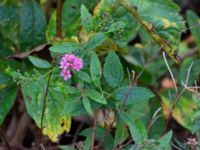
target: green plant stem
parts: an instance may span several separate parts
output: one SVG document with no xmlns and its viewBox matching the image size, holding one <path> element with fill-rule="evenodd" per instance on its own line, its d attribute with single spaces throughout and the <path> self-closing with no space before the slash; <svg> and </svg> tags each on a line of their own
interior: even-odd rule
<svg viewBox="0 0 200 150">
<path fill-rule="evenodd" d="M 45 92 L 43 103 L 42 113 L 41 120 L 40 128 L 41 128 L 39 137 L 40 145 L 39 147 L 41 147 L 42 143 L 42 131 L 43 129 L 44 115 L 46 107 L 46 101 L 48 93 L 48 89 L 50 82 L 53 71 L 54 68 L 56 64 L 57 56 L 55 56 L 51 63 L 52 65 L 48 78 L 46 87 Z M 56 18 L 57 16 L 56 21 L 56 36 L 60 38 L 62 38 L 62 3 L 63 5 L 62 0 L 58 0 L 57 3 L 57 14 Z"/>
</svg>

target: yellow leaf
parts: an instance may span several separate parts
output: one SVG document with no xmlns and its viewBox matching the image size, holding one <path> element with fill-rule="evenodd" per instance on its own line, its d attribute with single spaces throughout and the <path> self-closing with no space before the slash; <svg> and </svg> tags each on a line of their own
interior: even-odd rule
<svg viewBox="0 0 200 150">
<path fill-rule="evenodd" d="M 63 133 L 65 132 L 69 132 L 71 125 L 71 116 L 68 114 L 67 116 L 63 116 L 60 118 L 59 119 L 59 126 L 54 126 L 54 124 L 52 123 L 47 125 L 43 125 L 45 126 L 42 131 L 43 134 L 48 136 L 51 141 L 56 142 L 58 141 L 58 137 Z"/>
</svg>

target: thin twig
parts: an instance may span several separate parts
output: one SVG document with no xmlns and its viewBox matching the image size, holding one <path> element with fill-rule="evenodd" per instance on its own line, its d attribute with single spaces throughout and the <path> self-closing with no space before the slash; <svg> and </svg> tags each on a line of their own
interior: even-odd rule
<svg viewBox="0 0 200 150">
<path fill-rule="evenodd" d="M 177 88 L 175 79 L 173 74 L 170 68 L 165 55 L 165 54 L 164 50 L 162 54 L 163 54 L 164 61 L 167 67 L 173 82 L 176 93 L 178 93 L 178 89 Z"/>
<path fill-rule="evenodd" d="M 178 150 L 183 150 L 177 146 L 172 142 L 171 141 L 171 146 L 177 149 Z"/>
<path fill-rule="evenodd" d="M 132 139 L 130 140 L 124 144 L 119 146 L 119 149 L 121 149 L 126 146 L 133 142 L 135 140 Z"/>
<path fill-rule="evenodd" d="M 158 113 L 162 110 L 160 106 L 154 113 L 152 117 L 147 126 L 147 130 L 149 131 L 154 122 L 160 117 L 157 117 Z"/>
<path fill-rule="evenodd" d="M 93 127 L 93 131 L 91 145 L 91 150 L 94 150 L 94 145 L 96 134 L 96 126 L 97 122 L 96 113 L 94 115 Z"/>
<path fill-rule="evenodd" d="M 62 38 L 62 0 L 57 0 L 57 4 L 56 19 L 56 36 Z"/>
<path fill-rule="evenodd" d="M 193 66 L 193 62 L 192 62 L 188 69 L 187 74 L 186 80 L 185 83 L 187 85 L 189 81 L 190 74 L 192 66 Z"/>
<path fill-rule="evenodd" d="M 186 86 L 184 86 L 182 90 L 178 93 L 177 92 L 176 98 L 173 104 L 168 117 L 166 123 L 165 130 L 164 131 L 166 132 L 169 125 L 169 121 L 171 120 L 173 116 L 173 112 L 176 107 L 177 104 L 180 98 L 183 94 L 186 89 Z M 190 74 L 193 63 L 192 62 L 188 69 L 187 74 L 186 81 L 185 81 L 187 85 L 188 83 Z M 166 60 L 165 56 L 163 56 L 165 60 Z"/>
</svg>

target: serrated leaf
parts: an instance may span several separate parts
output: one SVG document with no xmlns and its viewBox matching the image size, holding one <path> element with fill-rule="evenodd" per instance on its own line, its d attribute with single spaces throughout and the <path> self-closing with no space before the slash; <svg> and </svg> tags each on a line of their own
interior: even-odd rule
<svg viewBox="0 0 200 150">
<path fill-rule="evenodd" d="M 200 18 L 195 12 L 191 11 L 187 11 L 187 19 L 189 26 L 191 29 L 192 34 L 195 40 L 199 50 L 200 52 L 200 26 L 195 26 L 198 25 L 200 22 Z"/>
<path fill-rule="evenodd" d="M 78 43 L 64 43 L 60 44 L 56 44 L 50 47 L 49 50 L 52 52 L 62 54 L 68 53 L 72 53 L 76 51 L 80 50 L 80 44 Z"/>
<path fill-rule="evenodd" d="M 0 125 L 2 124 L 5 118 L 9 112 L 13 105 L 17 94 L 17 89 L 15 85 L 10 85 L 12 86 L 8 86 L 0 90 Z"/>
<path fill-rule="evenodd" d="M 144 101 L 148 101 L 150 98 L 154 97 L 154 94 L 149 90 L 145 88 L 141 87 L 132 87 L 131 90 L 129 86 L 123 86 L 125 87 L 121 87 L 114 92 L 114 97 L 115 99 L 120 101 L 123 102 L 126 98 L 126 104 L 124 105 L 130 105 L 134 104 L 138 102 Z M 128 98 L 127 96 L 128 94 Z"/>
<path fill-rule="evenodd" d="M 28 1 L 24 1 L 21 12 L 20 21 L 20 46 L 21 50 L 24 50 L 31 49 L 41 44 L 45 43 L 45 36 L 46 24 L 46 20 L 43 12 L 40 6 L 36 1 L 37 0 L 26 0 Z"/>
<path fill-rule="evenodd" d="M 114 40 L 113 41 L 119 46 L 123 46 L 122 47 L 126 45 L 132 40 L 135 38 L 138 32 L 138 30 L 140 27 L 140 26 L 136 21 L 136 19 L 131 16 L 129 12 L 124 9 L 124 8 L 120 6 L 118 1 L 114 0 L 101 0 L 95 8 L 94 11 L 94 17 L 95 15 L 98 19 L 97 23 L 97 27 L 98 25 L 101 32 L 102 30 L 108 33 L 112 33 L 113 34 L 107 35 Z M 102 16 L 103 13 L 101 12 L 105 12 L 105 15 L 105 16 L 101 18 L 101 17 L 98 16 Z M 113 35 L 114 33 L 114 37 Z"/>
<path fill-rule="evenodd" d="M 28 58 L 33 65 L 39 68 L 51 68 L 51 64 L 47 61 L 33 56 L 29 56 Z"/>
<path fill-rule="evenodd" d="M 103 70 L 103 74 L 106 81 L 110 87 L 114 88 L 118 87 L 121 83 L 123 79 L 124 76 L 123 67 L 118 56 L 113 52 L 109 52 L 108 56 L 106 58 Z"/>
<path fill-rule="evenodd" d="M 84 107 L 89 114 L 93 114 L 90 102 L 88 98 L 87 97 L 83 97 L 82 101 L 84 106 Z"/>
<path fill-rule="evenodd" d="M 86 92 L 87 97 L 91 98 L 90 99 L 102 104 L 107 104 L 107 102 L 105 98 L 104 98 L 102 94 L 101 94 L 95 90 L 91 89 L 88 89 Z"/>
<path fill-rule="evenodd" d="M 58 137 L 64 132 L 68 132 L 70 130 L 71 122 L 71 117 L 68 111 L 69 110 L 64 109 L 66 104 L 67 105 L 68 105 L 67 96 L 68 98 L 67 93 L 63 90 L 62 86 L 60 86 L 61 83 L 54 81 L 54 83 L 49 85 L 48 89 L 48 93 L 46 99 L 46 106 L 44 112 L 43 128 L 42 133 L 48 136 L 50 140 L 54 142 L 58 141 Z M 26 107 L 27 110 L 29 114 L 33 119 L 38 127 L 41 128 L 41 123 L 43 107 L 44 97 L 46 89 L 47 83 L 46 79 L 43 78 L 38 80 L 37 79 L 29 81 L 28 85 L 24 84 L 22 86 L 22 93 L 25 101 Z"/>
<path fill-rule="evenodd" d="M 92 53 L 90 59 L 90 72 L 92 79 L 94 83 L 97 87 L 100 87 L 100 83 L 101 71 L 101 66 L 100 61 L 96 53 Z"/>
<path fill-rule="evenodd" d="M 151 1 L 139 0 L 130 0 L 132 1 L 124 0 L 119 0 L 120 4 L 127 10 L 131 13 L 133 17 L 137 19 L 138 23 L 142 25 L 148 32 L 154 40 L 156 42 L 160 45 L 162 45 L 162 49 L 169 55 L 171 59 L 178 63 L 178 59 L 176 55 L 177 44 L 180 40 L 180 34 L 179 33 L 185 28 L 185 24 L 183 18 L 178 14 L 179 9 L 177 5 L 173 2 L 170 0 Z M 174 38 L 175 34 L 177 36 Z M 168 43 L 165 41 L 169 41 Z"/>
<path fill-rule="evenodd" d="M 106 37 L 103 33 L 99 32 L 100 33 L 97 33 L 91 37 L 89 39 L 86 45 L 86 50 L 89 51 L 93 50 L 97 47 L 101 45 L 106 39 Z"/>
<path fill-rule="evenodd" d="M 82 4 L 81 7 L 81 23 L 83 27 L 87 30 L 87 32 L 91 31 L 93 24 L 92 17 L 88 10 L 85 6 L 85 5 Z"/>
</svg>

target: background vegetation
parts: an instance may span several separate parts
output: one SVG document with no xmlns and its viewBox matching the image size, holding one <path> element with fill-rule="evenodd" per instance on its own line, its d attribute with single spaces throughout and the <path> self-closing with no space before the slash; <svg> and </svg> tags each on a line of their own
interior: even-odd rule
<svg viewBox="0 0 200 150">
<path fill-rule="evenodd" d="M 54 149 L 67 149 L 117 150 L 121 149 L 126 150 L 168 150 L 172 149 L 183 150 L 199 150 L 200 122 L 200 66 L 200 17 L 200 2 L 196 0 L 102 0 L 13 0 L 1 0 L 0 5 L 0 137 L 0 149 L 16 150 L 37 149 L 47 150 Z M 83 60 L 83 67 L 80 71 L 72 70 L 72 77 L 65 81 L 61 76 L 60 60 L 64 54 L 71 54 Z"/>
</svg>

